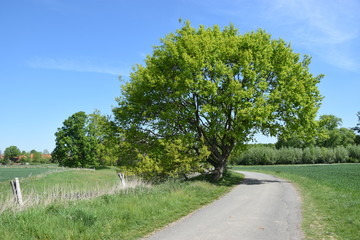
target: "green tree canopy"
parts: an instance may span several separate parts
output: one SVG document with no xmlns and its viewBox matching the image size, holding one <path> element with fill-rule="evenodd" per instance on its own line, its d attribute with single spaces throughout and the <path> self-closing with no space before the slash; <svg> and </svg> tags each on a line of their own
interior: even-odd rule
<svg viewBox="0 0 360 240">
<path fill-rule="evenodd" d="M 304 56 L 302 60 L 299 54 L 294 53 L 290 45 L 281 39 L 273 40 L 269 34 L 262 30 L 241 35 L 232 24 L 222 30 L 217 26 L 207 28 L 202 26 L 195 30 L 187 21 L 182 28 L 160 40 L 162 45 L 155 46 L 152 55 L 147 56 L 144 66 L 138 64 L 130 76 L 131 80 L 123 87 L 122 96 L 118 100 L 119 106 L 114 109 L 115 116 L 122 128 L 128 131 L 144 137 L 142 144 L 149 145 L 149 139 L 154 139 L 171 144 L 181 144 L 182 157 L 196 155 L 213 166 L 215 180 L 221 178 L 226 168 L 228 158 L 235 145 L 241 145 L 253 139 L 254 134 L 260 132 L 266 135 L 275 136 L 280 133 L 287 135 L 296 130 L 301 137 L 309 137 L 314 127 L 314 121 L 321 99 L 317 86 L 322 76 L 313 76 L 309 71 L 310 57 Z M 151 154 L 142 151 L 142 157 L 151 158 Z M 137 150 L 142 148 L 134 145 Z M 140 159 L 134 161 L 139 164 Z"/>
<path fill-rule="evenodd" d="M 345 128 L 339 128 L 342 123 L 342 119 L 337 117 L 333 115 L 321 115 L 318 120 L 315 128 L 316 134 L 311 140 L 305 141 L 297 136 L 295 131 L 290 138 L 284 138 L 280 135 L 276 144 L 276 148 L 287 147 L 303 148 L 311 146 L 334 148 L 338 146 L 347 146 L 355 143 L 355 138 L 356 136 L 353 130 Z"/>
<path fill-rule="evenodd" d="M 112 121 L 110 116 L 101 115 L 100 111 L 96 111 L 93 113 L 88 115 L 90 121 L 94 127 L 94 132 L 98 144 L 97 145 L 96 155 L 100 165 L 116 165 L 119 159 L 119 155 L 121 155 L 121 151 L 122 135 L 120 134 L 120 130 L 114 122 Z"/>
<path fill-rule="evenodd" d="M 337 117 L 333 115 L 321 115 L 319 118 L 318 124 L 320 129 L 333 130 L 339 128 L 339 125 L 340 127 L 342 123 L 342 119 Z"/>
<path fill-rule="evenodd" d="M 4 159 L 7 160 L 14 160 L 21 155 L 21 152 L 18 147 L 14 146 L 9 146 L 11 147 L 6 148 L 4 152 Z"/>
<path fill-rule="evenodd" d="M 339 146 L 347 146 L 355 143 L 355 138 L 356 136 L 353 130 L 345 128 L 339 128 L 342 123 L 342 119 L 337 117 L 333 115 L 320 115 L 318 123 L 318 135 L 316 141 L 316 146 L 332 148 Z"/>
<path fill-rule="evenodd" d="M 56 146 L 52 154 L 52 158 L 56 161 L 62 166 L 75 167 L 89 167 L 98 166 L 99 164 L 96 157 L 97 145 L 97 139 L 95 133 L 95 127 L 84 112 L 81 111 L 74 114 L 64 121 L 63 127 L 58 129 L 59 130 L 55 133 L 56 139 Z"/>
<path fill-rule="evenodd" d="M 353 128 L 351 129 L 353 130 L 357 133 L 356 138 L 355 140 L 356 144 L 360 144 L 360 111 L 358 112 L 357 113 L 358 121 L 357 125 Z"/>
</svg>

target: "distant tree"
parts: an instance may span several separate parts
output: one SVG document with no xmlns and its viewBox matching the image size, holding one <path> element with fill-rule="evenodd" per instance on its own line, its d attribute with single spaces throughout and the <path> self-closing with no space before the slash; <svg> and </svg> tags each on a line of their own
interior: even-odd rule
<svg viewBox="0 0 360 240">
<path fill-rule="evenodd" d="M 328 137 L 322 142 L 317 145 L 330 148 L 334 148 L 338 146 L 343 146 L 345 147 L 351 145 L 355 143 L 356 135 L 353 130 L 345 128 L 338 128 L 340 129 L 335 129 L 331 130 L 327 133 Z"/>
<path fill-rule="evenodd" d="M 300 148 L 304 148 L 309 146 L 312 145 L 313 141 L 314 140 L 306 140 L 300 137 L 295 133 L 293 133 L 292 136 L 285 138 L 282 135 L 278 136 L 278 140 L 275 145 L 277 149 L 283 148 L 285 147 Z"/>
<path fill-rule="evenodd" d="M 323 147 L 334 148 L 338 146 L 347 146 L 355 143 L 356 136 L 353 130 L 345 128 L 339 128 L 342 123 L 342 119 L 337 117 L 333 115 L 323 115 L 319 117 L 318 126 L 318 135 L 316 141 L 316 146 Z"/>
<path fill-rule="evenodd" d="M 11 147 L 6 148 L 4 152 L 4 159 L 7 160 L 13 161 L 18 158 L 21 154 L 21 151 L 17 148 L 19 147 L 13 146 L 9 146 Z"/>
<path fill-rule="evenodd" d="M 47 155 L 51 153 L 46 149 L 44 149 L 43 152 L 44 155 Z"/>
<path fill-rule="evenodd" d="M 32 161 L 34 162 L 38 162 L 38 163 L 42 161 L 42 153 L 35 150 L 31 150 L 30 153 L 32 157 Z"/>
<path fill-rule="evenodd" d="M 138 158 L 132 159 L 135 167 L 143 165 L 150 166 L 156 165 L 159 172 L 166 173 L 167 165 L 182 169 L 182 162 L 189 165 L 189 160 L 202 161 L 202 167 L 206 162 L 212 166 L 215 180 L 221 179 L 227 168 L 228 157 L 236 145 L 243 145 L 254 137 L 254 134 L 260 132 L 268 136 L 276 136 L 281 133 L 286 137 L 296 130 L 301 138 L 311 137 L 314 127 L 314 121 L 321 99 L 317 86 L 322 76 L 313 76 L 309 71 L 310 57 L 306 56 L 301 60 L 300 54 L 294 53 L 290 45 L 281 40 L 273 40 L 269 34 L 262 30 L 241 35 L 235 27 L 231 25 L 222 30 L 217 26 L 209 28 L 202 26 L 195 30 L 187 21 L 182 28 L 160 40 L 162 45 L 154 47 L 153 53 L 146 58 L 145 66 L 137 65 L 122 93 L 122 97 L 118 99 L 119 107 L 114 109 L 114 114 L 121 128 L 125 130 L 129 140 L 133 143 L 132 148 L 134 152 L 138 151 Z M 165 159 L 176 159 L 177 164 L 173 164 Z M 147 147 L 153 145 L 156 149 Z M 173 158 L 168 157 L 173 152 Z"/>
<path fill-rule="evenodd" d="M 337 117 L 333 115 L 321 115 L 318 121 L 316 121 L 317 124 L 315 128 L 316 134 L 312 140 L 305 141 L 297 136 L 296 131 L 288 138 L 282 138 L 282 136 L 279 136 L 276 146 L 278 148 L 284 147 L 288 147 L 303 148 L 311 146 L 334 148 L 338 146 L 347 146 L 355 143 L 355 136 L 354 132 L 350 129 L 343 128 L 339 128 L 342 123 L 342 119 Z"/>
<path fill-rule="evenodd" d="M 55 133 L 56 139 L 56 146 L 52 154 L 52 158 L 56 161 L 62 166 L 75 167 L 92 167 L 100 165 L 96 156 L 97 148 L 97 139 L 95 135 L 95 128 L 93 124 L 85 113 L 81 111 L 74 114 L 64 121 L 63 127 L 58 129 L 59 130 Z"/>
<path fill-rule="evenodd" d="M 360 134 L 360 110 L 358 113 L 357 111 L 358 122 L 354 128 L 352 128 L 353 130 Z"/>
<path fill-rule="evenodd" d="M 353 128 L 351 129 L 354 130 L 357 134 L 355 140 L 356 145 L 357 144 L 360 144 L 360 111 L 357 113 L 358 121 L 357 125 Z"/>
<path fill-rule="evenodd" d="M 118 129 L 117 125 L 112 121 L 110 116 L 101 115 L 100 111 L 96 111 L 93 113 L 88 115 L 89 120 L 94 127 L 94 134 L 96 138 L 97 142 L 96 154 L 100 165 L 116 165 L 120 157 L 119 157 L 121 150 L 122 135 L 120 133 L 121 129 Z"/>
</svg>

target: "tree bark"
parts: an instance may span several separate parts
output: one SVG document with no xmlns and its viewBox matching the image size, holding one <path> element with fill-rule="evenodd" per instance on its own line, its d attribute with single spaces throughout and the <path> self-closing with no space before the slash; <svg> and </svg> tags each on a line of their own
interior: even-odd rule
<svg viewBox="0 0 360 240">
<path fill-rule="evenodd" d="M 220 180 L 226 172 L 227 170 L 227 162 L 226 160 L 222 160 L 218 162 L 216 163 L 218 164 L 214 165 L 213 178 L 213 180 L 216 181 Z"/>
</svg>

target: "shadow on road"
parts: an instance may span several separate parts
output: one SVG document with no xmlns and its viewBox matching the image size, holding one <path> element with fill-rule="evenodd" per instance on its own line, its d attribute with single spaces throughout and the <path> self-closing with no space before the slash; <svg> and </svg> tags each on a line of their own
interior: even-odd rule
<svg viewBox="0 0 360 240">
<path fill-rule="evenodd" d="M 277 180 L 268 180 L 266 179 L 262 180 L 250 178 L 245 178 L 243 182 L 242 183 L 242 184 L 249 185 L 257 185 L 271 183 L 283 183 L 287 181 Z"/>
</svg>

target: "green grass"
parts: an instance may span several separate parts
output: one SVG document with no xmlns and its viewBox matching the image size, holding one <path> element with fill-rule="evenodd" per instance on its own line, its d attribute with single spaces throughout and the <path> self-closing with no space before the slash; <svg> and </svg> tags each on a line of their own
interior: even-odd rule
<svg viewBox="0 0 360 240">
<path fill-rule="evenodd" d="M 196 180 L 184 182 L 180 181 L 171 181 L 151 187 L 140 187 L 124 190 L 117 194 L 111 195 L 104 195 L 95 199 L 53 204 L 47 206 L 30 208 L 21 212 L 15 213 L 8 211 L 0 215 L 0 233 L 1 239 L 90 239 L 138 239 L 186 215 L 204 205 L 216 199 L 227 192 L 242 179 L 240 175 L 232 174 L 223 181 L 216 184 L 201 180 Z"/>
<path fill-rule="evenodd" d="M 360 164 L 336 164 L 332 165 L 299 165 L 277 166 L 252 166 L 248 167 L 238 166 L 232 168 L 238 170 L 264 172 L 283 178 L 288 179 L 296 184 L 300 191 L 303 198 L 303 222 L 302 226 L 306 235 L 307 239 L 345 239 L 343 240 L 359 239 L 360 229 Z"/>
</svg>

